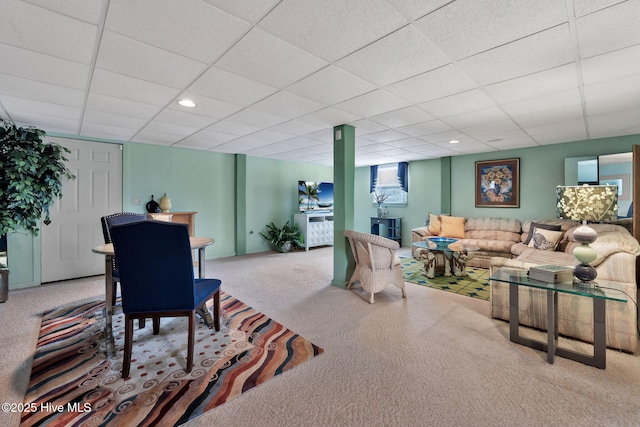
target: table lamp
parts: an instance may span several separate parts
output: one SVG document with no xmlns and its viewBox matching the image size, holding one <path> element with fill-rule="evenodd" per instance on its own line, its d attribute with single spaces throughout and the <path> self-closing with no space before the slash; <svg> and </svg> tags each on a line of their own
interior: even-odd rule
<svg viewBox="0 0 640 427">
<path fill-rule="evenodd" d="M 584 224 L 575 229 L 573 235 L 575 241 L 581 244 L 573 250 L 573 254 L 580 264 L 574 266 L 573 274 L 576 279 L 574 283 L 579 286 L 590 288 L 594 286 L 593 282 L 597 276 L 597 270 L 589 264 L 597 258 L 597 251 L 588 245 L 597 239 L 597 234 L 595 230 L 587 226 L 587 221 L 600 222 L 616 220 L 618 212 L 618 190 L 616 185 L 600 185 L 594 186 L 585 185 L 581 186 L 557 186 L 557 218 L 580 220 Z"/>
</svg>

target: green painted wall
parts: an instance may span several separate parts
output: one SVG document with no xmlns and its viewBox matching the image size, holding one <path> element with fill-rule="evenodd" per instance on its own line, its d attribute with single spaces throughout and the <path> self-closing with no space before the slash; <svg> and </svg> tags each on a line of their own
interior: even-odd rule
<svg viewBox="0 0 640 427">
<path fill-rule="evenodd" d="M 206 249 L 206 259 L 211 259 L 235 255 L 234 229 L 235 225 L 235 160 L 233 155 L 227 154 L 135 143 L 129 143 L 124 146 L 123 161 L 123 210 L 144 213 L 144 206 L 153 193 L 157 202 L 165 192 L 170 198 L 172 205 L 171 210 L 176 212 L 193 211 L 198 212 L 195 218 L 195 235 L 214 237 L 215 243 Z M 144 202 L 140 205 L 132 205 L 133 198 L 139 198 Z"/>
<path fill-rule="evenodd" d="M 287 220 L 293 222 L 293 215 L 298 209 L 298 197 L 297 186 L 298 180 L 333 182 L 333 167 L 253 157 L 247 157 L 247 168 L 246 249 L 247 253 L 254 253 L 270 250 L 269 245 L 258 233 L 265 230 L 266 223 L 273 222 L 278 226 L 282 226 Z"/>
<path fill-rule="evenodd" d="M 498 217 L 517 218 L 522 220 L 550 218 L 555 218 L 555 186 L 564 184 L 564 158 L 571 157 L 610 154 L 632 151 L 632 145 L 640 143 L 640 135 L 618 137 L 557 144 L 491 153 L 452 157 L 452 214 L 460 216 L 477 217 Z M 520 157 L 520 208 L 476 208 L 474 195 L 475 181 L 475 161 L 513 158 Z"/>
<path fill-rule="evenodd" d="M 403 230 L 402 237 L 402 246 L 410 246 L 411 238 L 411 229 L 424 224 L 428 212 L 441 213 L 442 193 L 442 159 L 434 159 L 411 162 L 409 166 L 409 191 L 407 207 L 399 207 L 395 206 L 389 207 L 389 215 L 393 217 L 401 217 Z M 370 167 L 361 167 L 356 169 L 355 178 L 355 230 L 362 232 L 370 232 L 371 222 L 370 217 L 377 217 L 377 205 L 373 201 L 369 192 Z"/>
</svg>

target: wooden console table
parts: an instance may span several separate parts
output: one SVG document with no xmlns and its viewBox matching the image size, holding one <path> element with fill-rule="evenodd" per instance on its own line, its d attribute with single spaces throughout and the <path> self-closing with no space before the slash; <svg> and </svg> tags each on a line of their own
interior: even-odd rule
<svg viewBox="0 0 640 427">
<path fill-rule="evenodd" d="M 188 224 L 189 230 L 189 234 L 191 237 L 195 236 L 195 216 L 198 212 L 163 212 L 161 213 L 149 213 L 150 217 L 157 220 L 167 220 L 167 216 L 171 216 L 170 221 L 176 223 L 183 223 Z"/>
</svg>

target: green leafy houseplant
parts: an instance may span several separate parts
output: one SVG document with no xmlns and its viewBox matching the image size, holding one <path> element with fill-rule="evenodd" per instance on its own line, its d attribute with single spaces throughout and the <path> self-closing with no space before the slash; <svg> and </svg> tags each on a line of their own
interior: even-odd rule
<svg viewBox="0 0 640 427">
<path fill-rule="evenodd" d="M 0 236 L 21 229 L 37 235 L 39 231 L 38 225 L 43 212 L 46 213 L 44 224 L 50 224 L 49 207 L 54 201 L 62 196 L 62 178 L 75 179 L 74 175 L 64 166 L 67 160 L 64 156 L 69 150 L 57 144 L 42 142 L 45 132 L 39 129 L 18 127 L 0 117 Z"/>
<path fill-rule="evenodd" d="M 281 229 L 272 222 L 266 225 L 266 233 L 259 233 L 264 239 L 268 241 L 271 246 L 280 252 L 285 253 L 290 252 L 292 245 L 298 248 L 304 247 L 304 236 L 299 231 L 298 224 L 290 224 L 288 220 Z"/>
</svg>

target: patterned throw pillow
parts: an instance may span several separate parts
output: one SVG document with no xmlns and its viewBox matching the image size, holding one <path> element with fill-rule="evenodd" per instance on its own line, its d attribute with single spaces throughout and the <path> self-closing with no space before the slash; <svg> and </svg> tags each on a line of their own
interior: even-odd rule
<svg viewBox="0 0 640 427">
<path fill-rule="evenodd" d="M 555 231 L 560 231 L 562 226 L 558 225 L 547 224 L 532 222 L 530 225 L 529 232 L 527 237 L 523 243 L 527 246 L 529 244 L 533 235 L 534 229 L 538 228 L 539 229 L 543 229 Z"/>
<path fill-rule="evenodd" d="M 560 231 L 555 231 L 535 227 L 533 230 L 532 237 L 527 247 L 532 247 L 536 249 L 551 251 L 554 251 L 563 236 L 564 232 Z"/>
</svg>

